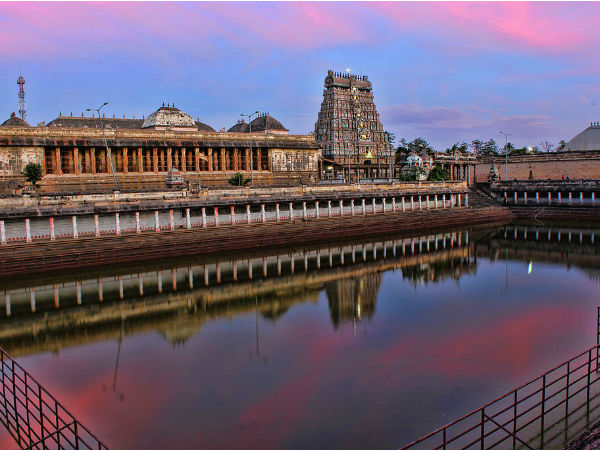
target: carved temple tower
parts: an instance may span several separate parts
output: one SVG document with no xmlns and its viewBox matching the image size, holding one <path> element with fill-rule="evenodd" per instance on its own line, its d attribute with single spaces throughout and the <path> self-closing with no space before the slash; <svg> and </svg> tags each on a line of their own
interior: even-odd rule
<svg viewBox="0 0 600 450">
<path fill-rule="evenodd" d="M 367 76 L 358 76 L 347 73 L 338 73 L 330 70 L 324 82 L 323 100 L 315 127 L 315 136 L 322 149 L 326 176 L 341 173 L 346 178 L 349 170 L 352 179 L 386 177 L 392 168 L 394 155 L 392 146 L 389 142 L 374 104 L 372 85 Z"/>
</svg>

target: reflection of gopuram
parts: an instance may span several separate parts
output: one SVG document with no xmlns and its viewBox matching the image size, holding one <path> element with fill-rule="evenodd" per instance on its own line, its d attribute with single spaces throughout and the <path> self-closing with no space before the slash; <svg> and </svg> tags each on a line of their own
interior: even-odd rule
<svg viewBox="0 0 600 450">
<path fill-rule="evenodd" d="M 328 300 L 330 313 L 332 322 L 335 328 L 339 327 L 339 322 L 359 320 L 363 318 L 371 318 L 374 314 L 379 290 L 382 278 L 382 273 L 375 273 L 351 279 L 343 279 L 330 282 L 325 284 L 325 289 Z"/>
</svg>

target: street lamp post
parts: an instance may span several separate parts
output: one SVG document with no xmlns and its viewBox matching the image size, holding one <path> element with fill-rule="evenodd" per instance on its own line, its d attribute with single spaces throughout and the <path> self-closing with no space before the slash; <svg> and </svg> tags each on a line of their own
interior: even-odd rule
<svg viewBox="0 0 600 450">
<path fill-rule="evenodd" d="M 119 189 L 112 160 L 112 156 L 109 149 L 104 131 L 104 128 L 100 112 L 101 109 L 108 104 L 108 101 L 105 101 L 102 106 L 96 109 L 88 108 L 87 107 L 87 111 L 95 111 L 98 113 L 98 117 L 106 150 L 109 161 L 110 162 L 111 170 L 116 191 L 120 190 Z"/>
<path fill-rule="evenodd" d="M 244 114 L 240 114 L 240 116 L 249 118 L 248 119 L 249 129 L 250 157 L 251 182 L 251 186 L 253 186 L 253 160 L 252 147 L 251 126 L 252 117 L 255 115 L 259 114 L 259 111 L 255 111 L 254 113 L 248 115 Z"/>
<path fill-rule="evenodd" d="M 505 135 L 505 181 L 508 181 L 508 174 L 507 170 L 508 162 L 508 145 L 507 147 L 508 141 L 507 142 L 508 136 L 512 136 L 512 134 L 501 131 L 499 133 Z"/>
</svg>

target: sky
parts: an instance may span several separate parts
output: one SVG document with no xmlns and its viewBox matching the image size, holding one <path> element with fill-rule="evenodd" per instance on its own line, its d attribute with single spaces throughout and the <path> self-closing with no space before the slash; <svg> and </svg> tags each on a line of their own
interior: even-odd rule
<svg viewBox="0 0 600 450">
<path fill-rule="evenodd" d="M 243 113 L 268 112 L 296 135 L 312 132 L 322 100 L 323 82 L 328 70 L 342 71 L 349 66 L 355 74 L 369 76 L 384 129 L 409 140 L 422 136 L 439 151 L 459 142 L 493 138 L 503 144 L 502 131 L 513 134 L 510 138 L 517 147 L 569 139 L 600 118 L 600 52 L 600 2 L 551 2 L 338 2 L 0 2 L 0 122 L 18 110 L 17 79 L 21 72 L 26 80 L 27 121 L 32 125 L 53 120 L 60 113 L 78 115 L 107 101 L 106 116 L 142 117 L 155 111 L 163 102 L 172 104 L 216 129 L 232 127 Z"/>
</svg>

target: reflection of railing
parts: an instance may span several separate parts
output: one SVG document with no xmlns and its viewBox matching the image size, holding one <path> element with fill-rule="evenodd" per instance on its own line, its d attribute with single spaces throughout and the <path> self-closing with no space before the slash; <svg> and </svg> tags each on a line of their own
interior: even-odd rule
<svg viewBox="0 0 600 450">
<path fill-rule="evenodd" d="M 562 364 L 548 371 L 541 376 L 494 400 L 484 406 L 425 436 L 402 448 L 407 449 L 425 448 L 430 449 L 466 449 L 471 448 L 488 449 L 497 448 L 502 442 L 506 446 L 512 443 L 512 448 L 542 449 L 549 448 L 550 442 L 563 435 L 561 432 L 548 435 L 564 422 L 564 435 L 567 439 L 569 418 L 585 405 L 588 422 L 591 408 L 590 402 L 600 398 L 591 388 L 600 378 L 594 372 L 598 370 L 599 345 L 596 345 Z"/>
<path fill-rule="evenodd" d="M 108 448 L 101 442 L 69 412 L 22 367 L 9 356 L 4 350 L 0 349 L 0 384 L 2 391 L 2 397 L 0 401 L 0 420 L 4 425 L 21 448 L 34 449 L 94 449 L 101 450 Z"/>
</svg>

